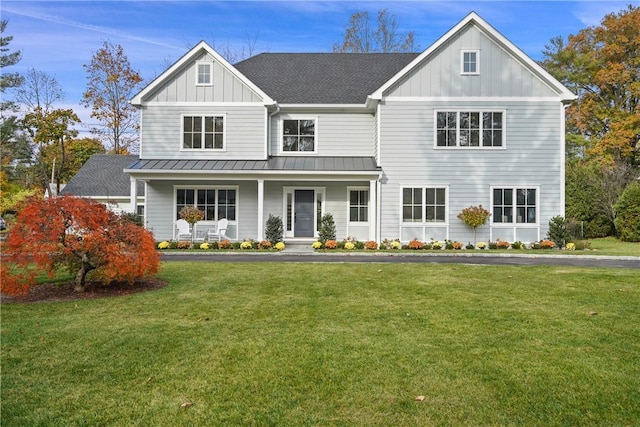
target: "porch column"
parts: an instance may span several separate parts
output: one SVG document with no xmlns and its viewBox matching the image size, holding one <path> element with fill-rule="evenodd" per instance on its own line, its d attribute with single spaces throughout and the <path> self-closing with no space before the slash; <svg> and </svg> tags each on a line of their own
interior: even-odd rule
<svg viewBox="0 0 640 427">
<path fill-rule="evenodd" d="M 377 214 L 377 209 L 378 205 L 377 200 L 377 180 L 370 180 L 370 186 L 369 193 L 370 197 L 369 206 L 369 240 L 377 241 L 376 236 Z"/>
<path fill-rule="evenodd" d="M 257 216 L 258 220 L 258 225 L 257 232 L 258 230 L 257 239 L 258 241 L 262 241 L 264 238 L 264 180 L 260 178 L 257 182 L 258 186 L 257 188 L 258 208 Z"/>
<path fill-rule="evenodd" d="M 134 177 L 130 177 L 130 212 L 135 214 L 136 212 L 137 214 L 137 182 L 135 178 Z"/>
</svg>

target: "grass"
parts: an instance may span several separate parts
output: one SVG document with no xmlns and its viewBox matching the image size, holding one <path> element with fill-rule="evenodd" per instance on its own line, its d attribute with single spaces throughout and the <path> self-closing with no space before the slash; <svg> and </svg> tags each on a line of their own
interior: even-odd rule
<svg viewBox="0 0 640 427">
<path fill-rule="evenodd" d="M 591 249 L 595 250 L 595 253 L 605 255 L 616 256 L 633 256 L 640 257 L 640 242 L 623 242 L 612 237 L 605 238 L 587 240 L 591 243 Z M 593 251 L 587 251 L 587 253 L 594 253 Z"/>
<path fill-rule="evenodd" d="M 640 286 L 636 270 L 553 267 L 509 267 L 421 264 L 241 264 L 174 262 L 164 264 L 161 274 L 171 285 L 159 291 L 99 300 L 2 306 L 2 351 L 1 424 L 14 426 L 85 425 L 143 426 L 156 425 L 288 425 L 376 426 L 419 425 L 635 425 L 640 419 Z"/>
</svg>

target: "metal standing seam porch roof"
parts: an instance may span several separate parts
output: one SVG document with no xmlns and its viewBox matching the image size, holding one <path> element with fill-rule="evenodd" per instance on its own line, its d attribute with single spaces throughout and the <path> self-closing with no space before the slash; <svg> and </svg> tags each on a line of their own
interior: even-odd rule
<svg viewBox="0 0 640 427">
<path fill-rule="evenodd" d="M 264 160 L 173 160 L 151 159 L 139 159 L 124 169 L 128 173 L 161 172 L 225 172 L 250 173 L 269 172 L 305 172 L 309 173 L 320 172 L 330 172 L 338 174 L 347 172 L 373 174 L 381 172 L 381 168 L 377 166 L 374 157 L 323 157 L 295 156 L 281 157 L 277 156 Z"/>
</svg>

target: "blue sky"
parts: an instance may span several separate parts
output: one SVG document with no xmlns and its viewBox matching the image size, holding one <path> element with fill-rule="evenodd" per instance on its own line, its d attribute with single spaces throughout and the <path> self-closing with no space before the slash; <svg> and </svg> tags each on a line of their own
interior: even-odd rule
<svg viewBox="0 0 640 427">
<path fill-rule="evenodd" d="M 423 51 L 471 11 L 477 13 L 535 60 L 543 58 L 541 52 L 552 37 L 574 35 L 582 28 L 597 25 L 606 14 L 622 11 L 629 3 L 638 4 L 638 0 L 631 1 L 435 1 L 431 0 L 413 1 L 156 1 L 149 0 L 129 1 L 61 1 L 1 0 L 0 9 L 2 18 L 9 21 L 5 34 L 15 37 L 9 46 L 11 51 L 20 50 L 23 56 L 20 64 L 5 70 L 22 72 L 34 68 L 55 77 L 66 93 L 63 108 L 73 108 L 84 122 L 92 121 L 78 103 L 86 86 L 86 73 L 83 67 L 105 40 L 122 45 L 131 65 L 146 79 L 153 79 L 200 40 L 204 40 L 219 50 L 230 48 L 237 51 L 247 47 L 247 40 L 254 40 L 254 52 L 331 52 L 333 44 L 341 41 L 346 23 L 353 12 L 366 10 L 374 17 L 379 9 L 388 8 L 398 19 L 401 32 L 414 30 L 417 44 Z"/>
</svg>

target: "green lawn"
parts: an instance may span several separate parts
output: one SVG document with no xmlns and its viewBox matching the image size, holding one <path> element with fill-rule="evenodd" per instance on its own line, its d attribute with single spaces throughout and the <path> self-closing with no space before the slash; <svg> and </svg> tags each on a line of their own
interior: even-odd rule
<svg viewBox="0 0 640 427">
<path fill-rule="evenodd" d="M 623 242 L 617 239 L 610 237 L 605 238 L 587 240 L 590 242 L 592 251 L 588 251 L 585 253 L 595 254 L 599 254 L 615 256 L 633 256 L 640 257 L 640 242 Z M 584 251 L 578 251 L 584 253 Z"/>
<path fill-rule="evenodd" d="M 560 267 L 520 267 L 414 264 L 251 264 L 166 262 L 160 275 L 171 284 L 162 290 L 122 297 L 74 302 L 2 305 L 1 426 L 107 425 L 112 426 L 316 425 L 329 426 L 531 425 L 636 425 L 640 419 L 640 288 L 637 270 Z"/>
</svg>

